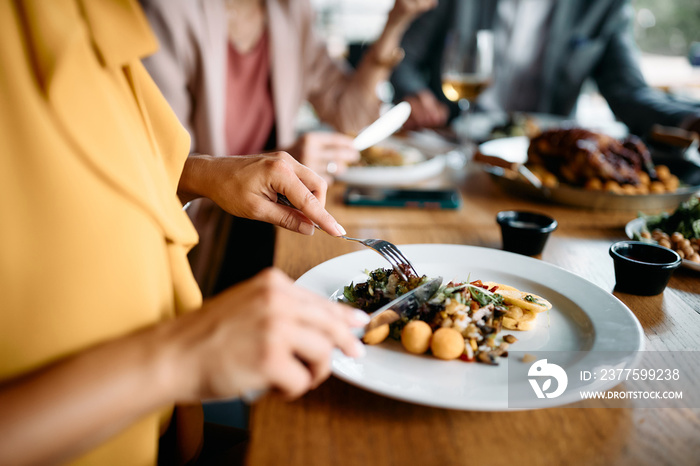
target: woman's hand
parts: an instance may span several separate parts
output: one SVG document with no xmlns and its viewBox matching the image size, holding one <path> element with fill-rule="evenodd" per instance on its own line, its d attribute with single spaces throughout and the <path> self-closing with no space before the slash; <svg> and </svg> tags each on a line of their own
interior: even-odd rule
<svg viewBox="0 0 700 466">
<path fill-rule="evenodd" d="M 284 151 L 251 156 L 229 156 L 219 157 L 203 155 L 191 155 L 186 162 L 180 181 L 178 191 L 182 198 L 190 198 L 194 195 L 208 197 L 226 211 L 236 216 L 263 221 L 305 234 L 310 235 L 314 233 L 314 222 L 329 234 L 336 236 L 342 235 L 346 232 L 324 208 L 327 189 L 327 184 L 322 177 L 300 163 Z M 277 194 L 283 194 L 297 209 L 277 204 Z"/>
<path fill-rule="evenodd" d="M 303 135 L 287 151 L 297 160 L 314 171 L 325 179 L 328 183 L 332 183 L 334 176 L 345 171 L 348 165 L 359 161 L 361 155 L 353 146 L 353 138 L 339 133 L 323 132 L 311 132 Z"/>
<path fill-rule="evenodd" d="M 174 358 L 179 369 L 191 382 L 181 395 L 185 399 L 215 399 L 239 396 L 248 392 L 272 388 L 281 391 L 286 397 L 294 398 L 317 386 L 330 375 L 331 351 L 337 347 L 350 357 L 360 357 L 364 351 L 362 344 L 349 329 L 367 324 L 368 318 L 366 313 L 330 301 L 295 285 L 288 277 L 275 269 L 268 269 L 249 280 L 226 291 L 206 302 L 201 311 L 186 316 L 171 323 L 172 331 L 168 341 L 174 342 Z"/>
<path fill-rule="evenodd" d="M 404 129 L 412 130 L 426 128 L 444 127 L 447 123 L 449 115 L 449 110 L 446 105 L 438 100 L 430 90 L 426 89 L 421 91 L 414 95 L 405 97 L 405 100 L 410 103 L 412 109 L 408 120 L 404 125 Z"/>
<path fill-rule="evenodd" d="M 273 388 L 292 399 L 319 385 L 329 374 L 331 351 L 337 347 L 350 357 L 361 356 L 364 349 L 350 329 L 367 324 L 369 317 L 364 312 L 332 302 L 294 285 L 291 280 L 279 271 L 269 269 L 207 301 L 200 310 L 88 348 L 12 379 L 0 381 L 0 432 L 0 461 L 4 464 L 45 464 L 64 463 L 115 435 L 144 416 L 173 403 L 235 397 L 252 391 Z"/>
</svg>

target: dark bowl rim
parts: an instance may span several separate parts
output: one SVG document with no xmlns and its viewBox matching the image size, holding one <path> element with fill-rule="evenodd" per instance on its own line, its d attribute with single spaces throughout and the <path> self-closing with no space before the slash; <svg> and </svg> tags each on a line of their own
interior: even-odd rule
<svg viewBox="0 0 700 466">
<path fill-rule="evenodd" d="M 553 218 L 547 215 L 538 212 L 519 210 L 505 210 L 497 213 L 496 217 L 497 223 L 503 227 L 504 226 L 510 227 L 514 229 L 526 231 L 534 231 L 542 233 L 550 233 L 554 231 L 558 228 L 558 222 Z M 510 225 L 510 221 L 522 214 L 534 217 L 541 220 L 545 220 L 541 224 L 539 228 L 523 228 Z"/>
<path fill-rule="evenodd" d="M 682 263 L 682 259 L 676 251 L 657 244 L 649 243 L 640 241 L 626 240 L 621 240 L 612 244 L 609 249 L 609 253 L 613 260 L 620 260 L 628 263 L 635 264 L 662 269 L 674 269 L 679 267 Z M 619 253 L 618 250 L 622 246 L 639 246 L 642 248 L 649 248 L 662 250 L 666 253 L 671 255 L 676 258 L 672 261 L 659 263 L 660 262 L 647 262 L 630 258 Z"/>
</svg>

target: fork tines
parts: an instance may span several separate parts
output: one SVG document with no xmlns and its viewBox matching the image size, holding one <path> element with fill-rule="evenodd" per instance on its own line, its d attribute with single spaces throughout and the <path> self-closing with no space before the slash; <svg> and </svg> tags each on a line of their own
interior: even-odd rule
<svg viewBox="0 0 700 466">
<path fill-rule="evenodd" d="M 406 258 L 396 246 L 388 242 L 384 241 L 378 247 L 383 256 L 389 261 L 402 279 L 409 280 L 403 268 L 405 268 L 413 272 L 417 277 L 418 275 L 415 269 L 408 259 Z"/>
</svg>

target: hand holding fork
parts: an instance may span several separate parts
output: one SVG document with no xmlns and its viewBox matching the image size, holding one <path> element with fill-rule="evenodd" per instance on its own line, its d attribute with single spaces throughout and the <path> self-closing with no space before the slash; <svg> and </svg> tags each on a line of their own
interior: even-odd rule
<svg viewBox="0 0 700 466">
<path fill-rule="evenodd" d="M 395 245 L 387 241 L 379 239 L 361 239 L 349 237 L 345 235 L 336 236 L 343 239 L 360 243 L 378 253 L 391 264 L 392 267 L 403 280 L 408 280 L 407 272 L 411 272 L 417 276 L 419 276 L 415 269 L 410 262 Z M 283 194 L 278 194 L 277 202 L 288 207 L 295 208 L 287 198 Z M 318 229 L 323 231 L 317 224 L 313 224 Z"/>
</svg>

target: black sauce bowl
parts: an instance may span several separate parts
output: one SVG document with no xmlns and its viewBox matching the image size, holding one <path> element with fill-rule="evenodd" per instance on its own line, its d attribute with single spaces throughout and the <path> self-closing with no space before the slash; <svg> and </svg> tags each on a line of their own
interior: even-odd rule
<svg viewBox="0 0 700 466">
<path fill-rule="evenodd" d="M 537 255 L 541 253 L 545 245 L 550 234 L 557 228 L 558 224 L 556 220 L 545 215 L 531 212 L 517 211 L 502 211 L 497 214 L 497 221 L 501 228 L 503 244 L 504 250 L 530 256 Z"/>
<path fill-rule="evenodd" d="M 681 265 L 682 259 L 675 251 L 655 244 L 635 241 L 621 241 L 613 244 L 609 249 L 609 253 L 614 262 L 616 285 L 616 290 L 627 293 L 646 296 L 658 295 L 663 292 L 674 271 Z"/>
</svg>

